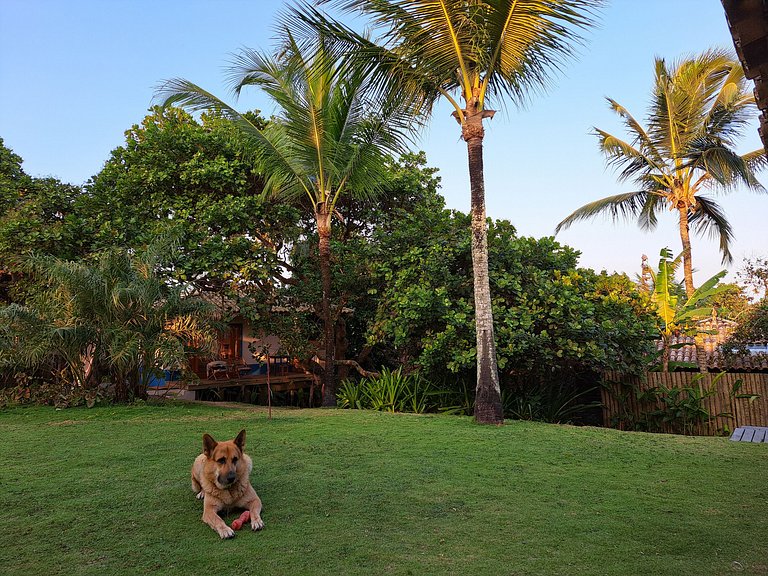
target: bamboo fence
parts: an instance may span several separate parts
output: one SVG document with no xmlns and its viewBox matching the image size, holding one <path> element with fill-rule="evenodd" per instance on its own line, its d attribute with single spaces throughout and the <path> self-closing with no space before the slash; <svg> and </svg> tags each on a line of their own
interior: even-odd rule
<svg viewBox="0 0 768 576">
<path fill-rule="evenodd" d="M 641 377 L 628 377 L 612 371 L 603 375 L 605 385 L 602 390 L 603 418 L 605 426 L 623 429 L 642 429 L 643 423 L 647 423 L 648 414 L 655 411 L 657 418 L 664 407 L 664 402 L 653 392 L 675 389 L 682 389 L 672 393 L 682 400 L 690 397 L 685 388 L 693 389 L 694 393 L 712 391 L 711 395 L 705 395 L 700 405 L 706 411 L 706 415 L 698 419 L 687 433 L 699 435 L 726 435 L 740 426 L 768 426 L 768 373 L 724 373 L 716 381 L 717 373 L 668 372 L 650 372 Z M 674 423 L 658 424 L 661 432 L 679 432 Z M 734 387 L 740 379 L 741 385 L 734 393 Z"/>
</svg>

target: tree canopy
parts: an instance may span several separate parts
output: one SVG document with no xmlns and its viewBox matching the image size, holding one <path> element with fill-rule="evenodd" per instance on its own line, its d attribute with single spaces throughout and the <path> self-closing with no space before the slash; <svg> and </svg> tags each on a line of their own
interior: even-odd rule
<svg viewBox="0 0 768 576">
<path fill-rule="evenodd" d="M 230 296 L 257 291 L 264 297 L 272 292 L 275 279 L 284 278 L 290 268 L 284 256 L 288 245 L 297 232 L 298 213 L 286 206 L 271 203 L 261 196 L 265 180 L 240 145 L 240 135 L 230 121 L 214 114 L 203 114 L 199 121 L 180 109 L 155 107 L 143 121 L 126 132 L 126 143 L 114 150 L 102 170 L 86 187 L 86 194 L 79 205 L 94 250 L 116 245 L 137 246 L 147 245 L 159 235 L 173 235 L 180 244 L 170 273 L 178 280 L 192 284 L 200 290 Z M 266 124 L 257 113 L 247 113 L 256 125 Z"/>
</svg>

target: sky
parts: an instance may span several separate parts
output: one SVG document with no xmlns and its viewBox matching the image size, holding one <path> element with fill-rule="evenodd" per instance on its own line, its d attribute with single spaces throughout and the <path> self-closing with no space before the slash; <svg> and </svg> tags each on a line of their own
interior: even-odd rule
<svg viewBox="0 0 768 576">
<path fill-rule="evenodd" d="M 225 68 L 234 53 L 243 47 L 267 49 L 276 44 L 276 17 L 288 2 L 269 0 L 0 0 L 0 139 L 24 159 L 23 170 L 34 176 L 51 176 L 80 185 L 99 172 L 112 150 L 124 143 L 124 132 L 144 118 L 160 81 L 177 76 L 191 80 L 244 110 L 257 108 L 270 115 L 270 103 L 255 91 L 234 100 L 227 91 Z M 652 86 L 654 56 L 671 61 L 715 46 L 734 49 L 720 0 L 611 0 L 601 13 L 599 26 L 586 34 L 586 42 L 543 94 L 533 94 L 523 109 L 499 102 L 489 104 L 500 112 L 486 124 L 484 154 L 487 215 L 513 222 L 520 236 L 552 236 L 557 223 L 577 208 L 593 200 L 634 189 L 630 183 L 619 183 L 599 152 L 592 130 L 595 126 L 619 136 L 626 135 L 615 114 L 607 108 L 606 96 L 618 101 L 637 118 L 644 118 Z M 643 253 L 655 264 L 660 250 L 668 245 L 675 254 L 681 251 L 676 218 L 670 212 L 653 232 L 641 232 L 635 223 L 598 219 L 575 224 L 556 238 L 581 252 L 580 266 L 637 275 Z M 768 257 L 768 196 L 743 190 L 717 197 L 735 230 L 734 264 L 722 266 L 716 241 L 706 238 L 693 238 L 693 259 L 697 284 L 727 267 L 732 281 L 744 258 Z M 429 165 L 438 168 L 447 207 L 467 212 L 470 203 L 466 150 L 448 105 L 437 106 L 432 121 L 414 146 L 426 152 Z M 742 153 L 761 147 L 756 118 L 738 147 Z M 768 173 L 761 180 L 768 186 Z"/>
</svg>

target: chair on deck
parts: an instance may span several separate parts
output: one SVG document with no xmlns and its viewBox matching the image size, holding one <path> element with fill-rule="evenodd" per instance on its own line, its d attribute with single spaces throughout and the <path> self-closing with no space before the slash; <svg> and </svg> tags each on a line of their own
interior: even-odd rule
<svg viewBox="0 0 768 576">
<path fill-rule="evenodd" d="M 246 362 L 243 358 L 238 358 L 233 367 L 233 372 L 236 372 L 238 379 L 249 375 L 253 367 Z"/>
<path fill-rule="evenodd" d="M 206 375 L 208 380 L 226 379 L 228 376 L 227 363 L 224 361 L 211 361 L 206 366 Z"/>
</svg>

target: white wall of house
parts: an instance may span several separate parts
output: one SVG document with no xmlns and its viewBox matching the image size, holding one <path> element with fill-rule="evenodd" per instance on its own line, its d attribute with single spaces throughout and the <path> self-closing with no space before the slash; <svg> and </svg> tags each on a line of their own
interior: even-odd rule
<svg viewBox="0 0 768 576">
<path fill-rule="evenodd" d="M 247 323 L 243 323 L 242 357 L 245 362 L 250 364 L 257 363 L 262 360 L 259 356 L 262 349 L 269 355 L 277 355 L 280 351 L 281 343 L 278 336 L 266 334 Z M 249 347 L 253 349 L 255 353 L 251 353 Z"/>
</svg>

